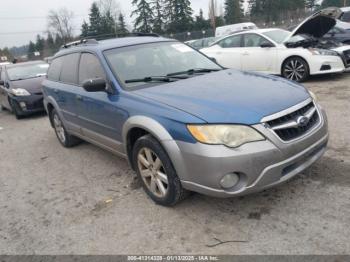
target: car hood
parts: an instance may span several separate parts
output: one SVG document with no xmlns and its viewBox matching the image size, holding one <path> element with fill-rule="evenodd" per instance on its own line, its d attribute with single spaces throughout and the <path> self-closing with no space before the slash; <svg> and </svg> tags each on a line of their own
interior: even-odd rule
<svg viewBox="0 0 350 262">
<path fill-rule="evenodd" d="M 11 88 L 21 88 L 26 90 L 30 93 L 33 94 L 42 93 L 42 85 L 41 85 L 43 81 L 46 77 L 44 76 L 35 78 L 28 79 L 15 81 L 11 81 Z"/>
<path fill-rule="evenodd" d="M 231 123 L 252 125 L 260 122 L 262 118 L 284 110 L 306 100 L 310 97 L 306 89 L 300 85 L 278 77 L 262 75 L 262 74 L 244 72 L 233 70 L 223 70 L 223 71 L 212 73 L 183 80 L 167 84 L 159 85 L 134 91 L 137 94 L 186 112 L 208 123 Z"/>
<path fill-rule="evenodd" d="M 337 23 L 337 19 L 341 16 L 342 12 L 339 8 L 333 7 L 331 8 L 327 8 L 319 11 L 314 14 L 305 20 L 300 24 L 296 27 L 289 37 L 284 41 L 287 42 L 294 36 L 299 35 L 310 35 L 316 38 L 321 38 L 333 28 Z"/>
</svg>

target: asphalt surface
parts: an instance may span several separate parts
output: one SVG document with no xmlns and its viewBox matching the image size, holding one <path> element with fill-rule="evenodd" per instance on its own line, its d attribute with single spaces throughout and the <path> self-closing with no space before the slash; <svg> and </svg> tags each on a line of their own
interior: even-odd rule
<svg viewBox="0 0 350 262">
<path fill-rule="evenodd" d="M 0 113 L 0 254 L 350 254 L 350 248 L 350 112 L 349 108 L 350 94 L 350 74 L 341 76 L 332 76 L 313 79 L 305 85 L 318 95 L 321 104 L 328 112 L 331 135 L 329 148 L 323 159 L 305 172 L 285 185 L 254 195 L 231 199 L 217 199 L 196 194 L 174 208 L 166 208 L 155 205 L 145 194 L 136 181 L 125 160 L 87 143 L 68 150 L 60 146 L 46 116 L 39 115 L 18 121 L 6 111 Z M 218 244 L 217 240 L 231 242 Z"/>
</svg>

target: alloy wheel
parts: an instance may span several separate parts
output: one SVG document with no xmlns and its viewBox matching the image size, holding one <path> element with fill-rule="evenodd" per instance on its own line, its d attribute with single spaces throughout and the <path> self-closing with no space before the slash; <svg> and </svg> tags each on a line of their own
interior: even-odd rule
<svg viewBox="0 0 350 262">
<path fill-rule="evenodd" d="M 154 194 L 156 197 L 163 198 L 165 197 L 168 191 L 168 177 L 166 173 L 162 162 L 158 156 L 151 149 L 147 148 L 142 148 L 139 152 L 137 157 L 138 167 L 141 176 L 145 184 L 152 194 Z"/>
<path fill-rule="evenodd" d="M 290 59 L 286 64 L 284 68 L 284 76 L 289 79 L 298 82 L 304 79 L 307 73 L 307 69 L 304 63 L 297 59 Z"/>
<path fill-rule="evenodd" d="M 57 135 L 60 141 L 64 144 L 66 140 L 65 131 L 61 121 L 58 115 L 56 114 L 54 114 L 53 123 L 54 121 L 54 127 Z"/>
</svg>

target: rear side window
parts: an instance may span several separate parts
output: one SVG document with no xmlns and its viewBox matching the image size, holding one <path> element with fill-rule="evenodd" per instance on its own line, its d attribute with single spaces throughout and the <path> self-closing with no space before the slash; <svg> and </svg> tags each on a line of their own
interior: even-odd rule
<svg viewBox="0 0 350 262">
<path fill-rule="evenodd" d="M 63 62 L 62 71 L 60 77 L 60 81 L 65 83 L 72 84 L 78 84 L 78 65 L 80 57 L 80 53 L 72 53 L 74 54 L 70 54 L 63 57 Z"/>
<path fill-rule="evenodd" d="M 48 71 L 48 79 L 54 81 L 59 81 L 62 67 L 63 63 L 63 57 L 59 57 L 55 59 L 52 62 Z"/>
<path fill-rule="evenodd" d="M 92 79 L 101 78 L 106 79 L 106 76 L 100 62 L 96 56 L 89 53 L 83 53 L 81 56 L 79 70 L 79 85 L 82 85 L 83 82 L 87 80 Z"/>
<path fill-rule="evenodd" d="M 341 20 L 345 22 L 350 22 L 350 12 L 344 12 L 342 16 L 341 15 Z"/>
<path fill-rule="evenodd" d="M 228 37 L 224 39 L 218 43 L 222 48 L 236 48 L 241 47 L 241 35 L 236 35 L 238 36 L 234 36 Z"/>
</svg>

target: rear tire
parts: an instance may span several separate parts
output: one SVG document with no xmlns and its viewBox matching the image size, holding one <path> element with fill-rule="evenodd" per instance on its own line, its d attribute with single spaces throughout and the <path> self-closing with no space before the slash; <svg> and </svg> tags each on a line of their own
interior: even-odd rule
<svg viewBox="0 0 350 262">
<path fill-rule="evenodd" d="M 136 170 L 137 175 L 140 180 L 147 195 L 157 204 L 164 206 L 174 206 L 188 196 L 189 192 L 183 188 L 170 159 L 161 145 L 155 138 L 150 135 L 146 135 L 138 139 L 135 144 L 133 150 L 133 158 L 132 160 Z"/>
<path fill-rule="evenodd" d="M 74 136 L 69 134 L 63 124 L 60 117 L 55 109 L 53 109 L 50 114 L 49 116 L 52 123 L 57 137 L 59 141 L 64 147 L 69 148 L 73 147 L 81 143 L 81 140 L 78 138 Z"/>
<path fill-rule="evenodd" d="M 307 62 L 303 59 L 300 57 L 290 57 L 283 63 L 282 68 L 282 76 L 287 79 L 298 82 L 303 82 L 307 80 L 309 78 L 310 74 L 309 66 Z"/>
</svg>

